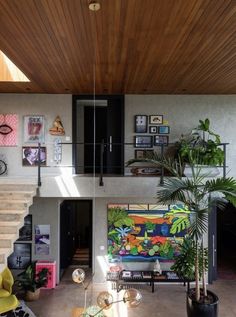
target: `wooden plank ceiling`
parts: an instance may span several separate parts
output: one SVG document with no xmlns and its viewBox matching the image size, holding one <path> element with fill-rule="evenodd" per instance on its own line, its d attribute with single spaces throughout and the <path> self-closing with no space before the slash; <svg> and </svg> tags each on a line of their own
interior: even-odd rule
<svg viewBox="0 0 236 317">
<path fill-rule="evenodd" d="M 32 81 L 28 83 L 18 83 L 0 82 L 0 92 L 74 93 L 85 94 L 93 92 L 93 66 L 95 60 L 96 94 L 114 94 L 118 93 L 135 94 L 236 94 L 236 0 L 99 0 L 102 9 L 95 13 L 88 10 L 88 0 L 0 0 L 0 48 L 22 71 Z"/>
</svg>

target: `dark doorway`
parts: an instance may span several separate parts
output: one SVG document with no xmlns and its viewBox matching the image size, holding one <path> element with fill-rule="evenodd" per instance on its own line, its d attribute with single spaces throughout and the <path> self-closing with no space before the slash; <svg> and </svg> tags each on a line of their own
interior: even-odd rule
<svg viewBox="0 0 236 317">
<path fill-rule="evenodd" d="M 95 161 L 95 172 L 100 173 L 101 157 L 101 149 L 100 144 L 104 141 L 105 145 L 102 157 L 103 161 L 103 170 L 104 174 L 124 174 L 124 96 L 117 95 L 96 96 L 94 102 L 93 96 L 73 96 L 73 164 L 75 167 L 75 171 L 77 174 L 84 173 L 93 173 L 94 169 L 93 166 Z M 94 142 L 98 144 L 95 147 L 93 144 Z M 85 146 L 84 143 L 90 143 Z"/>
<path fill-rule="evenodd" d="M 217 211 L 217 274 L 218 278 L 232 280 L 236 280 L 236 208 L 232 204 L 228 203 L 226 209 L 222 211 L 220 210 Z"/>
<path fill-rule="evenodd" d="M 95 109 L 91 106 L 84 106 L 84 144 L 85 142 L 84 149 L 84 173 L 93 173 L 94 149 L 95 151 L 95 172 L 99 174 L 100 168 L 100 146 L 101 142 L 106 140 L 107 136 L 107 126 L 106 122 L 107 114 L 107 107 L 100 106 L 95 108 Z M 104 169 L 103 169 L 106 174 L 106 167 L 107 163 L 106 156 L 103 157 Z M 94 125 L 95 127 L 95 140 L 96 146 L 93 145 L 94 141 Z M 95 126 L 94 123 L 94 116 L 95 118 Z M 95 115 L 93 114 L 95 110 Z"/>
<path fill-rule="evenodd" d="M 60 261 L 61 275 L 66 268 L 70 265 L 87 266 L 91 268 L 92 266 L 92 200 L 64 200 L 60 207 Z"/>
</svg>

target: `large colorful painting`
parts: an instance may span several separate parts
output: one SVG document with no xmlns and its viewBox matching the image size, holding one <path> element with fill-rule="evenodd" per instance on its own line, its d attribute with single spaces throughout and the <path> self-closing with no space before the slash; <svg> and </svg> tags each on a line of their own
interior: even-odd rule
<svg viewBox="0 0 236 317">
<path fill-rule="evenodd" d="M 190 213 L 185 206 L 176 204 L 167 206 L 146 204 L 108 204 L 108 252 L 109 260 L 111 261 L 118 256 L 122 256 L 122 261 L 131 262 L 155 261 L 157 259 L 161 262 L 169 262 L 173 261 L 175 255 L 179 254 L 179 248 L 182 241 L 187 232 L 190 222 L 189 218 Z"/>
</svg>

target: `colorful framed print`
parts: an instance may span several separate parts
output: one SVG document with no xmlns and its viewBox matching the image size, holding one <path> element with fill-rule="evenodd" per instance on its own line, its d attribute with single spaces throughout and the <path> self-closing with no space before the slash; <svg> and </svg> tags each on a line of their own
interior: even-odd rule
<svg viewBox="0 0 236 317">
<path fill-rule="evenodd" d="M 45 141 L 45 131 L 44 116 L 40 115 L 27 115 L 29 116 L 24 116 L 24 143 L 44 143 Z"/>
<path fill-rule="evenodd" d="M 38 166 L 39 159 L 38 158 L 38 151 L 39 151 L 38 147 L 34 146 L 30 147 L 31 146 L 25 146 L 23 147 L 22 148 L 22 165 L 25 166 Z M 47 155 L 46 151 L 46 147 L 40 147 L 40 163 L 42 166 L 46 166 L 46 159 Z"/>
<path fill-rule="evenodd" d="M 135 150 L 135 158 L 139 159 L 148 158 L 149 158 L 153 155 L 154 151 L 155 150 Z"/>
<path fill-rule="evenodd" d="M 153 145 L 153 137 L 148 135 L 143 136 L 139 135 L 135 136 L 135 147 L 140 148 L 151 148 Z"/>
<path fill-rule="evenodd" d="M 0 114 L 0 146 L 16 146 L 17 144 L 18 121 L 18 115 L 14 114 Z"/>
<path fill-rule="evenodd" d="M 147 115 L 135 115 L 135 133 L 147 133 L 147 129 L 148 117 Z"/>
<path fill-rule="evenodd" d="M 170 127 L 168 126 L 159 126 L 158 129 L 158 133 L 161 134 L 169 134 L 170 132 Z"/>
<path fill-rule="evenodd" d="M 152 124 L 163 124 L 163 115 L 150 115 L 149 118 L 149 123 Z"/>
<path fill-rule="evenodd" d="M 157 146 L 164 145 L 168 145 L 169 141 L 169 137 L 165 135 L 157 135 L 155 136 L 154 137 L 154 145 Z"/>
<path fill-rule="evenodd" d="M 153 134 L 157 134 L 158 132 L 158 127 L 156 126 L 149 126 L 149 133 Z"/>
</svg>

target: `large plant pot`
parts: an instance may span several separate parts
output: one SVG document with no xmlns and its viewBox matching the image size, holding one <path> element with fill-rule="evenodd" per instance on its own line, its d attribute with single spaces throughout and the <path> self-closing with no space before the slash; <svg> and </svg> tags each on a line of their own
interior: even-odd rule
<svg viewBox="0 0 236 317">
<path fill-rule="evenodd" d="M 36 290 L 35 292 L 27 291 L 26 290 L 25 300 L 28 301 L 34 301 L 39 299 L 40 293 L 40 289 L 36 289 Z"/>
<path fill-rule="evenodd" d="M 219 300 L 217 296 L 212 292 L 207 290 L 207 294 L 212 298 L 212 302 L 208 303 L 202 303 L 196 302 L 195 298 L 194 300 L 195 289 L 190 289 L 188 293 L 187 294 L 187 316 L 190 317 L 217 317 L 218 315 L 218 304 Z"/>
</svg>

